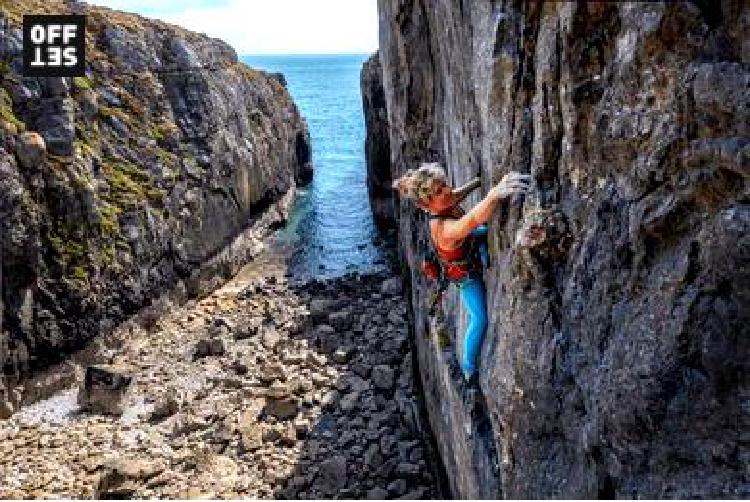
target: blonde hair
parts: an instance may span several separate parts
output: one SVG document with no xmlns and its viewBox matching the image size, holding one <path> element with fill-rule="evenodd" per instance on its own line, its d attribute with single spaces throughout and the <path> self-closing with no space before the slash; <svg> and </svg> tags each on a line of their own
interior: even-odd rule
<svg viewBox="0 0 750 502">
<path fill-rule="evenodd" d="M 398 190 L 402 196 L 413 199 L 418 203 L 427 203 L 434 194 L 438 184 L 447 184 L 447 176 L 443 167 L 437 163 L 433 162 L 431 163 L 423 163 L 416 170 L 410 169 L 393 183 L 393 188 Z"/>
</svg>

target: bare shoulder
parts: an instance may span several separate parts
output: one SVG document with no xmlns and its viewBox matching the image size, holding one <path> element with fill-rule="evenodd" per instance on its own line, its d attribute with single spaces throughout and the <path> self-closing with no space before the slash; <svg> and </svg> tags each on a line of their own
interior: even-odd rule
<svg viewBox="0 0 750 502">
<path fill-rule="evenodd" d="M 452 226 L 456 224 L 456 220 L 440 218 L 441 219 L 434 219 L 430 221 L 430 228 L 432 237 L 434 241 L 444 248 L 451 249 L 458 247 L 455 240 L 449 237 L 450 233 L 452 230 Z"/>
</svg>

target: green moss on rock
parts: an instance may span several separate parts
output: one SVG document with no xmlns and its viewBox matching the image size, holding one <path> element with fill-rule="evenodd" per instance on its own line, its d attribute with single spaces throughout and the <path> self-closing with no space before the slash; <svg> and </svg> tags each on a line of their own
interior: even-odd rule
<svg viewBox="0 0 750 502">
<path fill-rule="evenodd" d="M 73 77 L 73 83 L 74 87 L 80 90 L 90 90 L 93 86 L 93 82 L 88 78 L 84 76 Z"/>
<path fill-rule="evenodd" d="M 9 105 L 3 104 L 0 107 L 0 118 L 12 124 L 17 128 L 18 132 L 22 132 L 25 131 L 26 127 L 25 123 L 16 117 L 12 109 Z"/>
<path fill-rule="evenodd" d="M 110 158 L 105 159 L 103 171 L 110 188 L 108 194 L 102 198 L 110 204 L 122 209 L 130 209 L 136 207 L 142 202 L 149 202 L 159 204 L 163 203 L 164 193 L 153 185 L 151 178 L 141 167 L 127 161 Z"/>
</svg>

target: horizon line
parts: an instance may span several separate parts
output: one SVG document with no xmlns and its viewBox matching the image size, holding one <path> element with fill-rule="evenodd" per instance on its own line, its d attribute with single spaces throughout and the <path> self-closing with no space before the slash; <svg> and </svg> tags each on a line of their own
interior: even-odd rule
<svg viewBox="0 0 750 502">
<path fill-rule="evenodd" d="M 261 53 L 238 53 L 238 57 L 252 56 L 250 57 L 259 56 L 329 56 L 335 56 L 342 55 L 340 56 L 367 55 L 371 55 L 378 51 L 377 50 L 370 52 L 298 52 L 300 53 L 295 52 Z"/>
</svg>

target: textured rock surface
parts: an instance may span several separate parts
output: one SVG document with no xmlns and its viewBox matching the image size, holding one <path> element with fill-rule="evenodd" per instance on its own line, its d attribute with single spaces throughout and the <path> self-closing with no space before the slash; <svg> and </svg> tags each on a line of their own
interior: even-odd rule
<svg viewBox="0 0 750 502">
<path fill-rule="evenodd" d="M 390 151 L 387 110 L 382 81 L 382 70 L 378 52 L 368 59 L 364 65 L 361 74 L 361 88 L 366 127 L 366 136 L 365 151 L 366 159 L 368 192 L 373 213 L 377 225 L 381 228 L 390 228 L 396 225 L 393 203 L 393 191 L 391 187 L 391 174 Z"/>
<path fill-rule="evenodd" d="M 246 67 L 227 44 L 160 22 L 74 2 L 4 1 L 0 22 L 0 110 L 0 237 L 2 256 L 2 330 L 0 334 L 0 365 L 6 375 L 19 375 L 81 344 L 169 290 L 198 295 L 239 268 L 257 250 L 264 231 L 284 218 L 297 181 L 310 179 L 310 149 L 306 127 L 280 79 Z M 21 78 L 21 12 L 41 13 L 87 12 L 87 76 L 73 79 Z M 42 136 L 47 151 L 36 148 L 25 131 L 33 131 Z"/>
<path fill-rule="evenodd" d="M 416 272 L 415 257 L 427 247 L 425 218 L 409 204 L 398 204 L 401 251 L 411 265 L 410 292 L 419 364 L 432 425 L 456 497 L 700 497 L 749 496 L 747 419 L 749 392 L 750 209 L 748 205 L 750 8 L 746 2 L 603 3 L 379 0 L 380 45 L 394 176 L 426 159 L 444 162 L 455 184 L 481 175 L 484 192 L 511 169 L 533 174 L 534 190 L 527 198 L 502 207 L 491 222 L 492 267 L 486 272 L 491 323 L 481 356 L 483 406 L 468 428 L 459 390 L 445 363 L 455 355 L 437 343 L 440 327 L 462 334 L 465 320 L 453 290 L 444 301 L 447 325 L 427 317 L 425 305 L 431 286 Z M 533 243 L 516 238 L 516 231 L 536 218 L 545 225 L 545 236 Z"/>
</svg>

